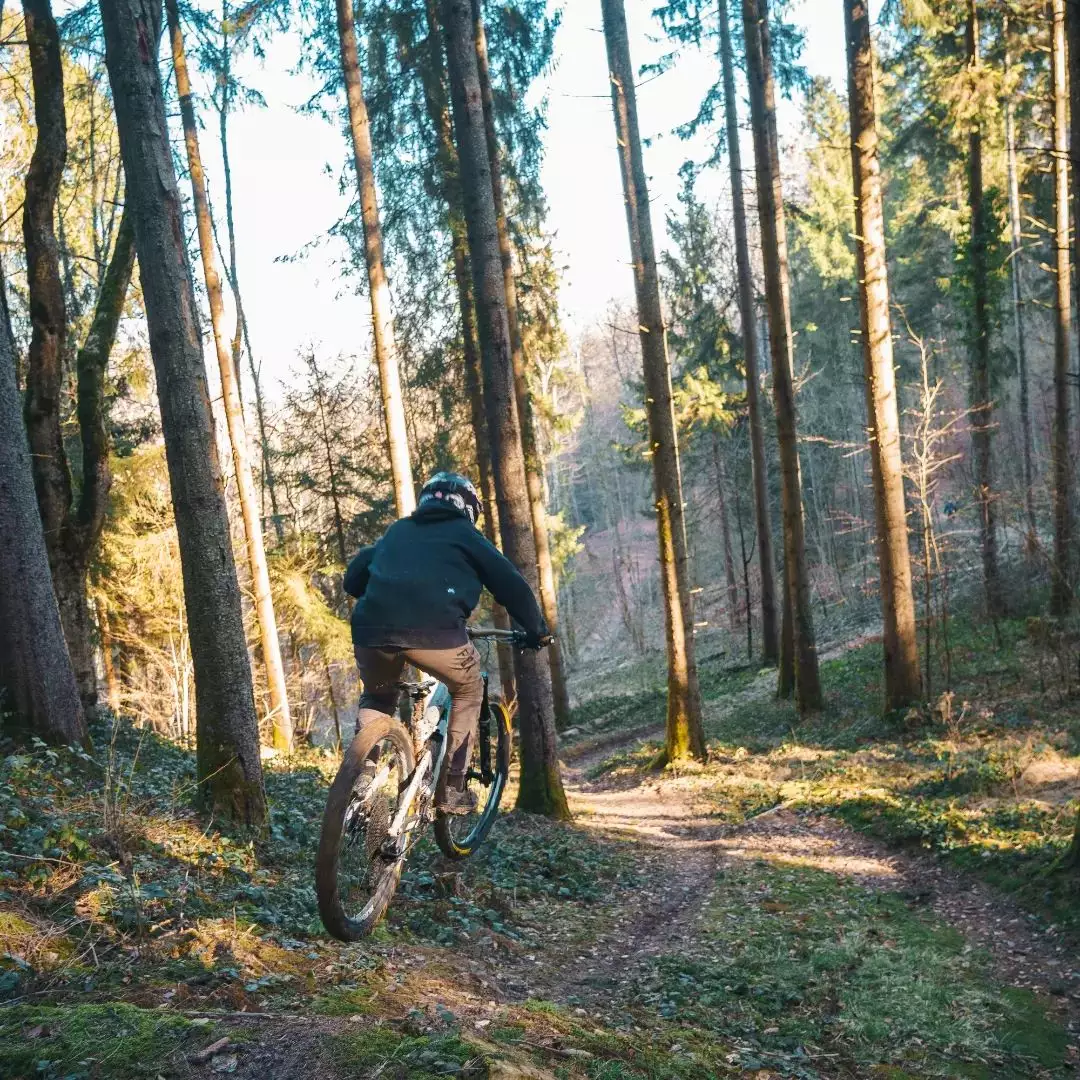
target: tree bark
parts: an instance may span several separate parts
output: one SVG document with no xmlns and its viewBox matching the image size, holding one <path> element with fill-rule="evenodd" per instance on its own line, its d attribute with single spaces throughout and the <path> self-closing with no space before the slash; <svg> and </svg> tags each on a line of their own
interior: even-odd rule
<svg viewBox="0 0 1080 1080">
<path fill-rule="evenodd" d="M 27 435 L 20 413 L 20 399 L 10 338 L 0 331 L 0 687 L 4 711 L 11 711 L 22 725 L 45 741 L 60 744 L 81 743 L 87 740 L 85 719 L 75 678 L 64 639 L 50 571 L 41 517 L 35 494 Z M 0 274 L 0 290 L 7 288 Z"/>
<path fill-rule="evenodd" d="M 969 255 L 973 297 L 973 331 L 970 342 L 970 384 L 971 436 L 979 512 L 984 586 L 987 609 L 991 617 L 1004 613 L 998 564 L 996 526 L 997 508 L 993 488 L 992 445 L 993 404 L 990 393 L 990 317 L 988 297 L 987 241 L 988 233 L 983 184 L 982 131 L 977 117 L 972 120 L 969 135 L 968 171 L 970 227 Z M 966 39 L 968 65 L 974 73 L 980 66 L 979 28 L 976 0 L 968 0 Z"/>
<path fill-rule="evenodd" d="M 32 335 L 28 352 L 24 413 L 38 504 L 51 564 L 61 545 L 63 524 L 71 504 L 72 485 L 61 432 L 60 411 L 66 326 L 66 310 L 54 224 L 58 194 L 66 162 L 66 119 L 59 31 L 47 0 L 24 0 L 23 7 L 34 94 L 35 145 L 26 179 L 23 224 Z"/>
<path fill-rule="evenodd" d="M 880 586 L 884 630 L 885 710 L 902 709 L 918 700 L 921 690 L 903 478 L 899 419 L 895 381 L 886 258 L 884 218 L 878 146 L 872 45 L 867 0 L 845 0 L 852 166 L 855 209 L 855 243 L 870 455 L 875 500 Z"/>
<path fill-rule="evenodd" d="M 256 714 L 241 605 L 211 411 L 179 193 L 171 155 L 158 59 L 161 13 L 160 0 L 101 0 L 108 72 L 116 108 L 118 133 L 127 182 L 127 204 L 132 214 L 158 392 L 184 582 L 185 601 L 195 679 L 197 719 L 197 772 L 202 799 L 214 813 L 252 825 L 262 824 L 266 813 Z"/>
<path fill-rule="evenodd" d="M 647 187 L 638 127 L 633 65 L 631 61 L 623 0 L 601 0 L 612 101 L 633 268 L 643 364 L 646 415 L 653 476 L 660 567 L 663 590 L 668 667 L 668 690 L 665 758 L 672 762 L 691 756 L 703 761 L 706 756 L 699 685 L 694 655 L 693 623 L 682 490 L 665 323 L 662 310 Z"/>
<path fill-rule="evenodd" d="M 767 0 L 742 0 L 747 66 L 753 129 L 758 200 L 773 376 L 773 390 L 780 456 L 785 555 L 785 585 L 791 612 L 790 627 L 796 698 L 800 712 L 821 709 L 822 703 L 806 555 L 793 374 L 794 347 L 791 327 L 786 227 L 782 194 Z"/>
<path fill-rule="evenodd" d="M 1071 564 L 1072 525 L 1070 439 L 1069 362 L 1071 327 L 1071 301 L 1069 193 L 1068 98 L 1065 23 L 1065 0 L 1052 0 L 1052 27 L 1051 72 L 1054 110 L 1053 137 L 1056 278 L 1055 287 L 1054 389 L 1054 417 L 1052 439 L 1053 498 L 1054 512 L 1054 554 L 1050 609 L 1054 615 L 1066 615 L 1071 608 L 1073 596 Z"/>
<path fill-rule="evenodd" d="M 1080 223 L 1080 189 L 1076 178 L 1080 177 L 1080 0 L 1066 0 L 1065 17 L 1066 46 L 1068 58 L 1068 80 L 1070 103 L 1069 113 L 1070 127 L 1069 153 L 1073 179 L 1072 200 L 1074 227 L 1072 235 L 1074 260 L 1080 273 Z M 1080 416 L 1080 377 L 1077 381 L 1077 409 Z"/>
<path fill-rule="evenodd" d="M 91 714 L 97 703 L 93 634 L 87 594 L 87 570 L 103 526 L 110 483 L 109 448 L 105 426 L 104 375 L 131 276 L 134 254 L 131 226 L 123 219 L 97 301 L 91 328 L 76 361 L 77 409 L 82 447 L 83 475 L 77 506 L 61 429 L 61 404 L 67 315 L 53 224 L 66 155 L 66 124 L 59 33 L 47 0 L 28 0 L 24 7 L 35 96 L 35 118 L 38 135 L 26 185 L 24 224 L 32 332 L 28 361 L 25 413 L 39 506 L 41 512 L 57 604 L 84 708 Z"/>
<path fill-rule="evenodd" d="M 438 134 L 439 162 L 451 236 L 453 267 L 462 325 L 464 377 L 474 438 L 479 485 L 484 502 L 483 526 L 485 535 L 493 545 L 500 546 L 497 509 L 483 392 L 481 359 L 475 305 L 472 289 L 467 230 L 464 214 L 459 161 L 454 139 L 438 13 L 438 0 L 425 0 L 430 59 L 426 69 L 428 82 L 425 88 L 425 99 L 430 119 Z M 500 643 L 497 647 L 501 693 L 508 706 L 516 697 L 512 648 Z M 492 621 L 498 629 L 510 629 L 510 619 L 502 605 L 492 603 Z"/>
<path fill-rule="evenodd" d="M 548 648 L 556 726 L 559 731 L 570 727 L 570 702 L 561 645 L 558 639 L 559 622 L 557 589 L 548 536 L 546 501 L 544 495 L 543 466 L 537 445 L 535 421 L 527 379 L 526 362 L 520 324 L 510 234 L 506 215 L 486 39 L 481 0 L 472 0 L 475 45 L 484 113 L 485 131 L 491 172 L 511 345 L 516 403 L 520 422 L 530 513 L 537 555 L 540 603 L 550 631 L 557 638 Z"/>
<path fill-rule="evenodd" d="M 535 590 L 538 584 L 535 544 L 531 526 L 519 421 L 514 392 L 511 348 L 490 165 L 469 0 L 443 0 L 442 14 L 446 38 L 454 123 L 460 166 L 483 366 L 484 392 L 503 548 Z M 521 650 L 515 658 L 521 750 L 521 774 L 517 804 L 522 809 L 565 819 L 570 817 L 559 769 L 550 680 L 542 654 Z"/>
<path fill-rule="evenodd" d="M 134 265 L 134 230 L 131 215 L 124 209 L 115 242 L 96 302 L 91 327 L 76 359 L 76 398 L 82 453 L 82 480 L 77 507 L 69 507 L 62 526 L 61 541 L 54 560 L 54 583 L 70 653 L 84 707 L 92 711 L 98 701 L 88 587 L 89 568 L 104 527 L 112 479 L 109 458 L 111 448 L 106 424 L 105 375 L 125 303 Z"/>
<path fill-rule="evenodd" d="M 1014 109 L 1012 95 L 1007 93 L 1004 102 L 1007 178 L 1009 193 L 1010 225 L 1010 259 L 1013 311 L 1018 367 L 1019 401 L 1023 455 L 1024 501 L 1028 533 L 1026 545 L 1028 556 L 1033 555 L 1038 545 L 1037 528 L 1034 505 L 1034 478 L 1027 353 L 1024 322 L 1025 307 L 1022 274 L 1022 240 L 1021 211 L 1016 150 Z M 1005 70 L 1007 75 L 1010 65 L 1008 15 L 1004 16 Z"/>
<path fill-rule="evenodd" d="M 235 476 L 244 528 L 263 658 L 266 670 L 272 718 L 272 738 L 275 749 L 288 750 L 292 744 L 293 733 L 284 668 L 277 629 L 262 531 L 261 516 L 251 473 L 246 433 L 238 386 L 239 380 L 225 332 L 222 290 L 213 248 L 213 230 L 198 137 L 198 129 L 187 66 L 177 0 L 165 0 L 176 80 L 187 154 L 203 270 L 221 382 L 223 403 L 232 451 Z"/>
<path fill-rule="evenodd" d="M 757 357 L 758 347 L 753 275 L 750 260 L 739 134 L 739 127 L 734 75 L 734 64 L 727 0 L 719 0 L 720 45 L 726 131 L 728 143 L 741 324 L 749 422 L 755 521 L 761 582 L 762 647 L 764 664 L 776 664 L 779 660 L 779 646 L 775 582 L 776 576 L 768 498 L 768 482 L 764 427 L 761 411 Z"/>
<path fill-rule="evenodd" d="M 727 594 L 729 628 L 733 633 L 737 626 L 738 616 L 738 587 L 735 574 L 733 549 L 726 507 L 726 494 L 727 481 L 721 453 L 719 436 L 714 430 L 711 434 L 712 450 L 716 475 L 718 503 L 723 549 Z M 749 607 L 746 612 L 749 618 Z"/>
<path fill-rule="evenodd" d="M 369 120 L 363 92 L 352 0 L 336 0 L 337 26 L 358 186 L 372 317 L 374 346 L 379 376 L 396 509 L 399 518 L 407 516 L 415 509 L 415 493 L 411 467 L 389 288 L 385 270 L 381 227 L 379 217 Z"/>
<path fill-rule="evenodd" d="M 113 654 L 114 641 L 111 630 L 111 622 L 107 605 L 99 596 L 96 601 L 96 612 L 99 630 L 108 707 L 114 715 L 118 715 L 121 707 L 121 695 L 119 679 L 117 675 Z"/>
</svg>

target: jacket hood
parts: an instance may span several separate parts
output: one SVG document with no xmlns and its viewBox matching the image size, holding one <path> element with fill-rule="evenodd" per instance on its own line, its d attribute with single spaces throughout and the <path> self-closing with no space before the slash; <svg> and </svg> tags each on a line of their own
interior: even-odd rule
<svg viewBox="0 0 1080 1080">
<path fill-rule="evenodd" d="M 418 508 L 410 515 L 411 519 L 420 524 L 425 524 L 456 519 L 460 519 L 469 522 L 468 514 L 448 504 L 429 502 Z"/>
</svg>

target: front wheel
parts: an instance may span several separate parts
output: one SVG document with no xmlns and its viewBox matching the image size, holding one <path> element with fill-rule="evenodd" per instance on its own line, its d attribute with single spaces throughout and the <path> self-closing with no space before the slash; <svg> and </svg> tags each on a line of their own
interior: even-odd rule
<svg viewBox="0 0 1080 1080">
<path fill-rule="evenodd" d="M 436 840 L 443 854 L 452 859 L 463 859 L 473 854 L 486 837 L 496 817 L 509 775 L 512 747 L 511 714 L 502 701 L 491 701 L 480 720 L 478 734 L 473 746 L 467 777 L 467 786 L 478 795 L 478 808 L 476 813 L 465 815 L 437 814 L 434 828 Z"/>
<path fill-rule="evenodd" d="M 401 875 L 404 858 L 387 834 L 399 809 L 414 768 L 413 748 L 407 731 L 397 720 L 387 717 L 364 726 L 349 746 L 327 797 L 316 864 L 316 887 L 320 917 L 330 935 L 345 942 L 360 940 L 373 929 L 389 905 Z"/>
</svg>

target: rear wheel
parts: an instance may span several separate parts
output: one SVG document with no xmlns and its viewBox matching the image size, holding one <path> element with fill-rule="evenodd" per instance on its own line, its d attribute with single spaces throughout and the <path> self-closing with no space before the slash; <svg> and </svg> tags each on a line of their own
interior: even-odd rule
<svg viewBox="0 0 1080 1080">
<path fill-rule="evenodd" d="M 435 822 L 435 837 L 441 851 L 450 859 L 462 859 L 471 855 L 485 839 L 496 817 L 509 775 L 512 744 L 511 715 L 501 701 L 491 701 L 486 716 L 481 717 L 477 738 L 474 742 L 467 778 L 467 786 L 477 795 L 478 805 L 476 813 L 465 815 L 437 814 Z"/>
<path fill-rule="evenodd" d="M 367 935 L 382 917 L 397 887 L 405 855 L 388 838 L 388 828 L 398 812 L 414 768 L 413 745 L 406 729 L 397 721 L 389 717 L 364 726 L 347 750 L 329 793 L 323 821 L 316 867 L 316 888 L 321 919 L 329 934 L 343 941 L 355 941 Z"/>
</svg>

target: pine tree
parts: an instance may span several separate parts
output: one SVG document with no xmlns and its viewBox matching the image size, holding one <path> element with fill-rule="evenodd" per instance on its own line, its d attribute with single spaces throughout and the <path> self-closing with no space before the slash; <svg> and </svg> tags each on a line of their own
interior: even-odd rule
<svg viewBox="0 0 1080 1080">
<path fill-rule="evenodd" d="M 719 0 L 720 55 L 724 93 L 725 128 L 727 139 L 738 274 L 739 304 L 748 410 L 755 516 L 761 584 L 762 642 L 763 660 L 766 664 L 778 662 L 779 656 L 772 529 L 768 500 L 768 480 L 757 359 L 757 323 L 753 276 L 749 252 L 737 105 L 735 94 L 734 65 L 727 0 Z"/>
<path fill-rule="evenodd" d="M 990 232 L 983 178 L 983 138 L 981 118 L 976 113 L 969 118 L 968 149 L 968 207 L 970 219 L 969 257 L 972 295 L 972 325 L 969 342 L 970 364 L 969 402 L 972 418 L 971 438 L 980 526 L 983 579 L 987 610 L 993 617 L 1004 613 L 997 550 L 997 503 L 994 488 L 992 451 L 993 417 L 990 365 L 991 343 L 988 248 Z M 981 67 L 980 24 L 976 0 L 968 0 L 966 31 L 967 62 L 972 78 L 977 78 Z"/>
<path fill-rule="evenodd" d="M 535 590 L 538 583 L 519 422 L 514 391 L 511 346 L 490 165 L 476 55 L 470 0 L 443 0 L 442 17 L 446 38 L 456 145 L 459 155 L 483 368 L 485 398 L 503 548 Z M 522 650 L 515 658 L 519 726 L 521 734 L 521 776 L 518 798 L 519 808 L 557 818 L 570 817 L 560 775 L 549 674 L 541 654 Z"/>
<path fill-rule="evenodd" d="M 781 656 L 782 662 L 787 638 L 793 663 L 796 697 L 800 712 L 820 709 L 822 702 L 807 569 L 799 455 L 797 440 L 785 216 L 782 196 L 768 9 L 766 0 L 743 0 L 743 19 L 753 131 L 759 214 L 773 376 L 773 392 L 780 453 L 782 506 L 785 555 L 785 625 L 782 629 Z"/>
<path fill-rule="evenodd" d="M 901 454 L 900 431 L 895 382 L 885 244 L 885 228 L 879 159 L 874 79 L 874 60 L 867 0 L 844 0 L 847 45 L 852 167 L 855 209 L 855 247 L 869 432 L 869 444 L 876 510 L 877 540 L 884 633 L 885 701 L 887 711 L 904 708 L 919 699 L 920 679 Z"/>
<path fill-rule="evenodd" d="M 652 464 L 660 568 L 663 588 L 668 669 L 667 729 L 664 759 L 673 762 L 692 756 L 703 761 L 706 756 L 699 685 L 694 655 L 693 624 L 682 488 L 665 325 L 661 305 L 647 186 L 637 121 L 636 99 L 623 0 L 601 0 L 614 118 L 634 275 L 641 344 L 650 460 Z"/>
<path fill-rule="evenodd" d="M 1069 194 L 1068 101 L 1065 20 L 1065 0 L 1052 0 L 1051 64 L 1053 104 L 1053 145 L 1056 267 L 1054 325 L 1054 415 L 1052 437 L 1054 527 L 1054 551 L 1050 606 L 1052 614 L 1063 615 L 1070 610 L 1073 598 L 1072 557 L 1072 531 L 1070 427 L 1069 362 L 1071 327 L 1071 300 Z"/>
<path fill-rule="evenodd" d="M 498 231 L 499 250 L 502 264 L 513 365 L 516 402 L 520 424 L 531 520 L 537 554 L 539 597 L 545 618 L 555 639 L 548 651 L 556 723 L 559 730 L 570 726 L 570 705 L 561 647 L 557 637 L 559 624 L 557 593 L 549 541 L 544 486 L 530 391 L 528 386 L 510 234 L 505 204 L 499 146 L 495 124 L 494 105 L 481 0 L 473 0 L 474 33 Z"/>
<path fill-rule="evenodd" d="M 376 362 L 378 367 L 397 515 L 407 517 L 415 507 L 415 492 L 412 474 L 389 287 L 386 274 L 373 159 L 370 126 L 363 89 L 352 0 L 336 0 L 337 25 L 355 167 L 358 183 Z"/>
</svg>

